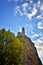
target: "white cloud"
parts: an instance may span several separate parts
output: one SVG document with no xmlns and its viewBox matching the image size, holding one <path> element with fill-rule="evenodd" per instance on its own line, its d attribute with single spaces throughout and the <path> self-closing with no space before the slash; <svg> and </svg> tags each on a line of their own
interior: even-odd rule
<svg viewBox="0 0 43 65">
<path fill-rule="evenodd" d="M 14 11 L 14 15 L 18 13 L 19 13 L 21 17 L 23 14 L 21 10 L 20 11 L 20 6 L 16 6 L 15 10 Z"/>
<path fill-rule="evenodd" d="M 42 16 L 42 20 L 43 18 L 43 4 L 41 4 L 40 9 L 41 14 Z"/>
<path fill-rule="evenodd" d="M 28 6 L 28 3 L 24 3 L 24 4 L 22 4 L 22 10 L 21 10 L 21 7 L 20 6 L 16 6 L 14 13 L 16 13 L 16 14 L 19 13 L 21 17 L 22 15 L 25 15 L 27 10 L 26 9 L 27 6 Z M 22 11 L 24 11 L 22 12 Z"/>
<path fill-rule="evenodd" d="M 39 57 L 42 57 L 43 55 L 43 45 L 41 46 L 39 46 L 42 44 L 37 41 L 35 45 L 36 46 Z M 39 44 L 40 44 L 40 45 L 36 45 Z"/>
<path fill-rule="evenodd" d="M 27 18 L 31 19 L 34 16 L 37 14 L 37 9 L 34 6 L 31 13 L 28 13 L 28 10 L 27 10 L 29 7 L 28 6 L 29 4 L 27 3 L 22 4 L 22 11 L 20 10 L 20 6 L 18 6 L 16 7 L 16 14 L 18 11 L 19 13 L 22 16 L 22 15 L 25 15 Z M 30 8 L 31 9 L 31 8 Z M 22 12 L 23 11 L 23 12 Z"/>
<path fill-rule="evenodd" d="M 33 8 L 32 12 L 30 14 L 26 13 L 26 16 L 30 19 L 37 14 L 37 9 L 35 8 Z"/>
<path fill-rule="evenodd" d="M 20 10 L 19 10 L 18 11 L 21 17 L 23 14 Z"/>
<path fill-rule="evenodd" d="M 35 32 L 32 32 L 33 42 L 37 50 L 38 54 L 40 58 L 43 56 L 43 34 L 40 32 L 39 34 L 35 34 Z M 35 39 L 33 38 L 38 37 L 40 38 Z"/>
<path fill-rule="evenodd" d="M 37 26 L 39 29 L 43 29 L 43 21 L 40 22 L 39 21 Z"/>
<path fill-rule="evenodd" d="M 27 19 L 28 17 L 31 21 L 32 15 L 33 14 L 30 14 L 26 13 Z"/>
<path fill-rule="evenodd" d="M 17 14 L 20 9 L 20 6 L 16 6 L 15 11 L 14 9 L 14 14 Z"/>
<path fill-rule="evenodd" d="M 37 51 L 40 58 L 41 57 L 43 56 L 43 36 L 42 36 L 38 39 L 33 41 L 35 44 L 36 49 L 37 47 Z"/>
<path fill-rule="evenodd" d="M 38 34 L 33 34 L 32 36 L 33 38 L 41 36 Z"/>
<path fill-rule="evenodd" d="M 41 3 L 40 0 L 38 1 L 38 5 L 42 4 Z"/>
<path fill-rule="evenodd" d="M 34 0 L 25 0 L 26 2 L 30 1 L 30 3 L 34 2 L 32 1 Z"/>
<path fill-rule="evenodd" d="M 27 18 L 31 20 L 33 16 L 34 17 L 34 16 L 38 19 L 43 19 L 43 5 L 40 0 L 38 0 L 38 2 L 37 3 L 33 3 L 33 0 L 30 0 L 30 3 L 27 3 L 27 2 L 24 3 L 21 5 L 22 6 L 16 7 L 16 15 L 18 13 L 20 14 L 20 16 L 25 15 Z M 21 1 L 21 0 L 17 0 L 17 3 L 18 1 Z M 35 16 L 36 14 L 37 16 Z M 31 6 L 31 5 L 33 5 Z M 14 0 L 15 1 L 15 0 Z M 23 1 L 23 0 L 22 0 Z M 26 0 L 27 1 L 27 0 Z M 40 12 L 39 11 L 40 11 Z"/>
<path fill-rule="evenodd" d="M 35 18 L 39 19 L 43 19 L 42 15 L 39 15 Z"/>
<path fill-rule="evenodd" d="M 36 15 L 37 11 L 36 7 L 35 9 L 34 7 L 31 13 L 26 13 L 26 16 L 30 19 L 34 16 Z"/>
<path fill-rule="evenodd" d="M 39 53 L 39 57 L 42 57 L 43 55 L 43 49 L 42 48 L 38 48 L 40 49 L 37 49 L 38 55 Z"/>
<path fill-rule="evenodd" d="M 39 0 L 37 3 L 37 7 L 40 7 L 41 1 Z"/>
<path fill-rule="evenodd" d="M 35 9 L 34 7 L 32 11 L 32 16 L 36 15 L 37 11 L 36 7 Z"/>
<path fill-rule="evenodd" d="M 37 42 L 39 43 L 43 43 L 43 41 L 40 39 L 38 39 Z"/>
<path fill-rule="evenodd" d="M 33 2 L 34 1 L 30 0 L 31 5 Z"/>
<path fill-rule="evenodd" d="M 43 10 L 43 4 L 41 4 L 40 9 L 42 12 Z"/>
<path fill-rule="evenodd" d="M 22 5 L 25 9 L 28 5 L 28 3 L 25 3 Z"/>
<path fill-rule="evenodd" d="M 26 12 L 27 11 L 26 8 L 28 5 L 28 3 L 23 3 L 25 4 L 22 4 L 23 11 Z"/>
</svg>

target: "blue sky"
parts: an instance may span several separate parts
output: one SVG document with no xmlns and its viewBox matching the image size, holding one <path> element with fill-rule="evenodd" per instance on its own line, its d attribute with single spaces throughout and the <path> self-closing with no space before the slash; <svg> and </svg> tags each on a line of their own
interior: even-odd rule
<svg viewBox="0 0 43 65">
<path fill-rule="evenodd" d="M 5 28 L 7 31 L 9 29 L 17 35 L 18 32 L 22 30 L 21 29 L 23 26 L 25 29 L 26 35 L 31 38 L 32 41 L 34 42 L 37 49 L 38 54 L 40 58 L 42 61 L 43 64 L 43 0 L 0 0 L 0 29 Z"/>
</svg>

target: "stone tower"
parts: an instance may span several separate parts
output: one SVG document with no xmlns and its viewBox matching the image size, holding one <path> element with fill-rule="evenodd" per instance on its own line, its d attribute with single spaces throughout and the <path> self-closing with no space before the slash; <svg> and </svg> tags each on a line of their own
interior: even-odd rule
<svg viewBox="0 0 43 65">
<path fill-rule="evenodd" d="M 18 32 L 17 36 L 24 36 L 25 34 L 25 30 L 23 26 L 22 28 L 22 32 Z"/>
<path fill-rule="evenodd" d="M 25 34 L 25 30 L 23 26 L 22 31 L 22 33 Z"/>
<path fill-rule="evenodd" d="M 23 65 L 42 65 L 40 58 L 38 57 L 37 50 L 34 45 L 34 44 L 31 40 L 30 38 L 25 35 L 25 30 L 23 26 L 22 31 L 23 32 L 18 32 L 17 39 L 18 37 L 20 41 L 23 42 L 25 50 L 24 48 L 24 52 L 21 63 Z"/>
</svg>

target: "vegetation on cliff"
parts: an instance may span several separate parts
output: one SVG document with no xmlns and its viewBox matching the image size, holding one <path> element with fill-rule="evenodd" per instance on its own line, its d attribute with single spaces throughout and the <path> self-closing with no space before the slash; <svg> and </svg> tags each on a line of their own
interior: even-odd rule
<svg viewBox="0 0 43 65">
<path fill-rule="evenodd" d="M 7 30 L 3 29 L 1 30 L 0 31 L 0 65 L 21 65 L 21 60 L 23 53 L 24 48 L 23 43 L 21 43 L 19 39 L 15 37 L 15 35 L 11 32 L 9 31 L 11 30 L 5 31 Z"/>
</svg>

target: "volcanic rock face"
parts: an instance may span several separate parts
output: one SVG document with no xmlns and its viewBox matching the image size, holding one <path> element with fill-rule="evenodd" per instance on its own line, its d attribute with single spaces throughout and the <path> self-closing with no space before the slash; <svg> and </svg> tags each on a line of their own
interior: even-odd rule
<svg viewBox="0 0 43 65">
<path fill-rule="evenodd" d="M 21 63 L 22 61 L 22 65 L 42 65 L 42 64 L 38 56 L 36 48 L 34 47 L 34 43 L 29 39 L 31 38 L 29 38 L 25 35 L 25 31 L 23 27 L 22 30 L 22 32 L 19 32 L 17 36 L 20 40 L 20 41 L 24 43 L 24 49 L 25 47 L 24 53 L 22 59 Z"/>
</svg>

